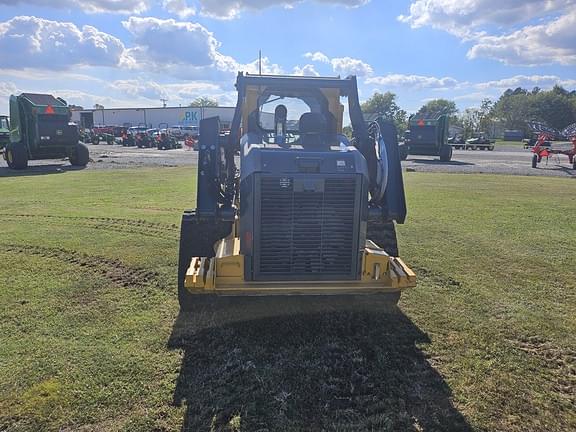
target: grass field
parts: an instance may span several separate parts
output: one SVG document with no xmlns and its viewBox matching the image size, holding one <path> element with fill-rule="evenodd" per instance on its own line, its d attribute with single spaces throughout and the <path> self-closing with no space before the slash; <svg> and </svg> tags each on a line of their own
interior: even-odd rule
<svg viewBox="0 0 576 432">
<path fill-rule="evenodd" d="M 403 295 L 398 313 L 380 312 L 376 306 L 250 318 L 250 309 L 243 309 L 243 319 L 229 319 L 236 311 L 220 320 L 209 313 L 195 317 L 178 316 L 175 283 L 178 225 L 182 208 L 193 207 L 195 171 L 182 168 L 71 172 L 0 178 L 0 226 L 0 430 L 126 431 L 266 431 L 332 430 L 337 431 L 434 431 L 438 430 L 559 431 L 576 430 L 576 183 L 571 179 L 418 173 L 405 174 L 410 216 L 406 225 L 399 227 L 400 253 L 419 275 L 419 287 Z"/>
</svg>

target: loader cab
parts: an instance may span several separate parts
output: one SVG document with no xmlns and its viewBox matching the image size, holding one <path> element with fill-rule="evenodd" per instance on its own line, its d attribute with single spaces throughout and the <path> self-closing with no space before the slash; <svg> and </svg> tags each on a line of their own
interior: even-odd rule
<svg viewBox="0 0 576 432">
<path fill-rule="evenodd" d="M 270 85 L 252 84 L 246 84 L 242 91 L 242 99 L 241 122 L 244 133 L 243 139 L 244 143 L 268 147 L 276 145 L 288 149 L 310 150 L 321 148 L 327 148 L 340 143 L 341 139 L 344 107 L 340 100 L 342 96 L 339 89 L 327 87 L 304 85 L 300 87 L 292 79 L 272 81 Z M 249 76 L 243 78 L 253 78 Z"/>
</svg>

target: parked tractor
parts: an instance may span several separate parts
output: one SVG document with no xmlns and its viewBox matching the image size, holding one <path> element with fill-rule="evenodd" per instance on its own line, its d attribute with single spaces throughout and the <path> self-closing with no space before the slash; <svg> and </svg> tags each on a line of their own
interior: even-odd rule
<svg viewBox="0 0 576 432">
<path fill-rule="evenodd" d="M 482 133 L 474 133 L 470 139 L 466 140 L 465 150 L 483 150 L 494 151 L 495 141 L 488 138 Z"/>
<path fill-rule="evenodd" d="M 203 119 L 200 124 L 196 210 L 185 211 L 182 218 L 178 273 L 178 291 L 181 311 L 193 309 L 203 299 L 219 296 L 371 295 L 396 304 L 402 290 L 415 286 L 417 276 L 398 256 L 395 222 L 405 223 L 406 206 L 395 124 L 379 118 L 367 126 L 360 107 L 356 77 L 339 78 L 245 75 L 241 73 L 237 78 L 238 100 L 229 134 L 223 133 L 218 117 Z M 351 142 L 342 134 L 344 98 L 348 100 L 348 110 L 354 138 Z M 240 155 L 240 167 L 235 164 L 238 151 Z"/>
<path fill-rule="evenodd" d="M 19 170 L 27 168 L 29 160 L 50 159 L 68 157 L 73 166 L 86 166 L 89 161 L 89 152 L 87 147 L 79 141 L 79 134 L 77 126 L 70 122 L 71 114 L 69 107 L 63 99 L 45 94 L 24 93 L 18 96 L 10 96 L 10 117 L 11 121 L 10 140 L 4 152 L 4 157 L 10 168 Z"/>
<path fill-rule="evenodd" d="M 176 138 L 170 134 L 170 130 L 167 123 L 161 123 L 159 126 L 159 134 L 157 138 L 157 148 L 160 150 L 168 150 L 172 149 L 181 148 Z"/>
<path fill-rule="evenodd" d="M 403 161 L 409 155 L 439 156 L 441 162 L 447 162 L 451 160 L 452 156 L 452 147 L 448 142 L 449 121 L 447 115 L 441 115 L 435 119 L 426 118 L 422 118 L 416 115 L 409 117 L 409 130 L 406 130 L 404 144 L 400 146 L 400 156 Z"/>
</svg>

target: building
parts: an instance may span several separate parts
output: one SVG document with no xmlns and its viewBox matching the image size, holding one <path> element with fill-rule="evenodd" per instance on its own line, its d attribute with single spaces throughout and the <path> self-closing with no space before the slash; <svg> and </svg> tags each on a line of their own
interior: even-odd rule
<svg viewBox="0 0 576 432">
<path fill-rule="evenodd" d="M 223 128 L 230 127 L 235 109 L 232 107 L 203 107 L 199 108 L 185 107 L 160 107 L 156 108 L 121 108 L 72 110 L 72 121 L 84 128 L 91 128 L 95 126 L 122 126 L 126 127 L 137 126 L 144 126 L 150 128 L 155 128 L 178 125 L 193 126 L 198 126 L 201 119 L 212 117 L 219 115 Z"/>
</svg>

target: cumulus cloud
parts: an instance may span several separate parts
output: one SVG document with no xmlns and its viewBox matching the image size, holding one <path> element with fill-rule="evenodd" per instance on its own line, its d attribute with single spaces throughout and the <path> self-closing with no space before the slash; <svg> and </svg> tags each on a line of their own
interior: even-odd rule
<svg viewBox="0 0 576 432">
<path fill-rule="evenodd" d="M 314 62 L 329 63 L 330 63 L 330 58 L 323 53 L 321 52 L 316 51 L 318 52 L 308 52 L 304 54 L 304 56 Z"/>
<path fill-rule="evenodd" d="M 358 59 L 347 57 L 343 57 L 341 58 L 334 58 L 330 61 L 334 71 L 342 75 L 355 75 L 360 77 L 372 75 L 373 71 L 372 67 L 368 64 Z"/>
<path fill-rule="evenodd" d="M 150 99 L 159 100 L 163 98 L 166 98 L 167 94 L 164 88 L 156 82 L 143 80 L 118 80 L 111 83 L 109 87 L 114 90 L 120 91 L 128 96 L 139 97 Z"/>
<path fill-rule="evenodd" d="M 206 66 L 213 63 L 219 43 L 209 31 L 200 24 L 188 22 L 178 22 L 172 19 L 164 20 L 151 17 L 142 18 L 136 17 L 131 17 L 126 21 L 122 22 L 123 26 L 132 34 L 134 41 L 138 46 L 139 55 L 144 55 L 157 62 L 172 62 L 176 60 L 198 66 Z"/>
<path fill-rule="evenodd" d="M 131 14 L 139 14 L 147 10 L 150 5 L 150 0 L 0 0 L 0 5 L 4 5 L 13 6 L 19 4 L 28 4 L 36 6 L 49 7 L 73 10 L 81 10 L 87 13 L 108 13 Z"/>
<path fill-rule="evenodd" d="M 354 75 L 361 77 L 369 76 L 373 74 L 373 68 L 368 64 L 359 59 L 348 57 L 340 57 L 330 58 L 322 52 L 316 51 L 318 52 L 308 52 L 304 54 L 304 57 L 314 62 L 330 64 L 334 72 L 343 76 Z M 313 65 L 307 65 L 309 70 Z M 301 76 L 300 70 L 295 68 Z"/>
<path fill-rule="evenodd" d="M 399 20 L 408 24 L 414 28 L 429 26 L 449 32 L 473 44 L 467 55 L 470 59 L 482 57 L 489 58 L 508 64 L 532 66 L 542 64 L 557 63 L 566 65 L 576 63 L 576 0 L 414 0 L 410 7 L 410 14 L 398 16 Z M 508 28 L 516 24 L 516 30 L 508 33 L 497 33 L 503 27 Z M 541 22 L 536 25 L 532 23 L 537 19 Z"/>
<path fill-rule="evenodd" d="M 320 76 L 320 74 L 315 70 L 314 65 L 308 64 L 307 64 L 302 67 L 298 66 L 294 66 L 293 73 L 294 75 L 303 76 Z"/>
<path fill-rule="evenodd" d="M 435 77 L 416 75 L 390 74 L 383 76 L 377 76 L 366 79 L 366 84 L 373 84 L 390 87 L 407 87 L 420 89 L 429 88 L 450 88 L 458 85 L 458 81 L 454 78 L 448 77 L 439 78 Z"/>
<path fill-rule="evenodd" d="M 468 34 L 468 27 L 477 28 L 492 24 L 499 25 L 507 25 L 527 22 L 535 18 L 541 17 L 576 4 L 575 0 L 439 0 L 415 0 L 410 6 L 410 15 L 399 15 L 398 20 L 409 24 L 414 28 L 429 26 L 449 31 L 458 35 Z"/>
<path fill-rule="evenodd" d="M 511 88 L 513 89 L 519 87 L 530 89 L 531 87 L 550 88 L 557 84 L 568 88 L 572 88 L 576 87 L 576 79 L 563 79 L 555 75 L 516 75 L 514 76 L 498 80 L 494 80 L 475 84 L 474 87 L 481 89 L 497 89 L 501 90 Z"/>
<path fill-rule="evenodd" d="M 176 15 L 181 19 L 185 19 L 195 15 L 197 10 L 193 7 L 189 6 L 186 0 L 163 0 L 163 7 L 169 12 Z"/>
<path fill-rule="evenodd" d="M 231 81 L 238 71 L 243 71 L 251 73 L 258 73 L 259 69 L 258 60 L 245 64 L 241 64 L 234 59 L 219 52 L 220 43 L 202 24 L 187 22 L 179 22 L 172 19 L 165 20 L 149 17 L 144 18 L 136 17 L 131 17 L 122 24 L 132 35 L 136 46 L 127 50 L 124 63 L 127 67 L 137 70 L 160 73 L 183 79 L 190 79 L 224 81 Z M 283 72 L 279 65 L 271 62 L 269 58 L 265 57 L 262 60 L 262 72 L 268 74 L 278 74 Z"/>
<path fill-rule="evenodd" d="M 500 36 L 481 36 L 476 39 L 475 43 L 466 55 L 471 59 L 482 57 L 494 59 L 507 64 L 535 66 L 540 64 L 557 63 L 565 65 L 576 64 L 576 8 L 575 10 L 549 23 L 525 27 L 512 33 Z"/>
<path fill-rule="evenodd" d="M 38 68 L 56 70 L 62 70 L 74 65 L 109 66 L 116 66 L 121 62 L 125 49 L 123 43 L 118 39 L 91 26 L 85 26 L 78 28 L 75 24 L 48 20 L 31 16 L 17 16 L 8 21 L 0 23 L 0 52 L 10 54 L 0 56 L 0 68 L 13 68 L 16 64 L 20 68 Z"/>
<path fill-rule="evenodd" d="M 202 14 L 211 17 L 221 19 L 233 19 L 238 17 L 243 10 L 260 10 L 274 6 L 279 6 L 289 8 L 305 0 L 200 0 Z M 313 0 L 319 3 L 328 4 L 342 5 L 346 7 L 351 8 L 362 6 L 370 2 L 370 0 Z"/>
</svg>

